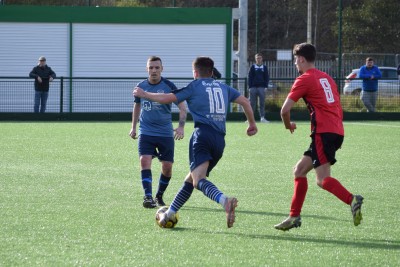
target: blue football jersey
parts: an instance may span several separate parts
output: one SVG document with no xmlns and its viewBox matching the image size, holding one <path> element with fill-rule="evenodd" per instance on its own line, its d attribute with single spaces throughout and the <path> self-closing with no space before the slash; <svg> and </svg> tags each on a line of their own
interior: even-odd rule
<svg viewBox="0 0 400 267">
<path fill-rule="evenodd" d="M 161 104 L 157 102 L 154 102 L 144 98 L 139 98 L 135 97 L 134 103 L 141 103 L 141 111 L 139 119 L 139 135 L 142 134 L 152 136 L 174 137 L 171 110 L 171 104 Z M 137 86 L 143 89 L 144 91 L 154 93 L 170 93 L 178 90 L 174 83 L 162 77 L 161 80 L 158 84 L 150 84 L 147 79 L 139 83 Z"/>
<path fill-rule="evenodd" d="M 194 122 L 209 125 L 219 132 L 226 134 L 226 118 L 230 103 L 236 100 L 241 94 L 235 89 L 225 84 L 210 78 L 203 78 L 192 81 L 188 86 L 174 92 L 177 98 L 179 103 L 186 100 L 189 110 L 192 115 Z"/>
</svg>

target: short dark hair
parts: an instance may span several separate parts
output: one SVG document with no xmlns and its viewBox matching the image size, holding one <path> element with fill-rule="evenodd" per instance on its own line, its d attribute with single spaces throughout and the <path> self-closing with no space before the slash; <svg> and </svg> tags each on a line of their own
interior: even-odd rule
<svg viewBox="0 0 400 267">
<path fill-rule="evenodd" d="M 311 44 L 307 43 L 300 43 L 302 44 L 297 44 L 294 46 L 293 53 L 294 56 L 302 56 L 309 62 L 314 62 L 316 57 L 316 51 L 315 47 Z"/>
<path fill-rule="evenodd" d="M 199 75 L 199 76 L 203 77 L 212 76 L 212 72 L 214 67 L 214 62 L 210 57 L 206 57 L 202 56 L 203 57 L 197 57 L 193 62 L 193 68 L 198 71 Z"/>
<path fill-rule="evenodd" d="M 371 57 L 369 57 L 365 59 L 367 60 L 365 61 L 373 61 L 375 60 Z"/>
<path fill-rule="evenodd" d="M 162 65 L 162 61 L 160 57 L 156 56 L 151 56 L 148 58 L 148 62 L 160 61 Z"/>
</svg>

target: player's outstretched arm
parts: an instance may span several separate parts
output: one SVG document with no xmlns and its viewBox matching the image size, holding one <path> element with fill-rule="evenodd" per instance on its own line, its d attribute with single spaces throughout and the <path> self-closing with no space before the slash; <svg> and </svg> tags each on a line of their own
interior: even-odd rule
<svg viewBox="0 0 400 267">
<path fill-rule="evenodd" d="M 169 104 L 173 102 L 177 102 L 177 98 L 176 98 L 175 94 L 171 93 L 166 94 L 162 93 L 150 93 L 145 91 L 141 88 L 139 87 L 135 87 L 133 91 L 133 95 L 136 97 L 149 99 L 149 100 L 163 104 Z"/>
<path fill-rule="evenodd" d="M 254 117 L 253 111 L 249 101 L 247 98 L 241 95 L 233 102 L 240 104 L 243 108 L 245 114 L 249 125 L 247 129 L 247 135 L 251 136 L 256 134 L 258 130 L 256 124 Z"/>
<path fill-rule="evenodd" d="M 293 133 L 296 128 L 296 124 L 295 123 L 290 121 L 290 111 L 293 106 L 295 103 L 296 102 L 289 98 L 286 98 L 286 99 L 281 109 L 281 117 L 286 129 L 290 130 L 291 133 Z"/>
</svg>

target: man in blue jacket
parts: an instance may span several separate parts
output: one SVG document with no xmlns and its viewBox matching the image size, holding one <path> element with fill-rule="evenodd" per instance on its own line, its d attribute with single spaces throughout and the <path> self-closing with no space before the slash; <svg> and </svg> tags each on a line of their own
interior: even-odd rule
<svg viewBox="0 0 400 267">
<path fill-rule="evenodd" d="M 257 97 L 259 101 L 259 109 L 260 121 L 264 123 L 269 122 L 265 118 L 265 91 L 268 87 L 269 79 L 269 75 L 268 71 L 267 66 L 263 64 L 263 56 L 258 52 L 255 56 L 256 63 L 251 66 L 249 70 L 248 77 L 250 96 L 250 101 L 254 114 L 256 113 L 257 101 Z"/>
<path fill-rule="evenodd" d="M 366 60 L 366 64 L 360 68 L 359 74 L 359 78 L 363 79 L 362 86 L 361 99 L 368 112 L 375 112 L 375 108 L 376 104 L 378 87 L 378 81 L 382 76 L 380 71 L 378 67 L 374 65 L 374 60 L 369 56 Z"/>
</svg>

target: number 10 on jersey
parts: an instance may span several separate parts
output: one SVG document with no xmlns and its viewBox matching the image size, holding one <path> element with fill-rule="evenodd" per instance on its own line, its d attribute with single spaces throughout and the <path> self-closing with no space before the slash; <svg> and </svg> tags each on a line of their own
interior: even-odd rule
<svg viewBox="0 0 400 267">
<path fill-rule="evenodd" d="M 207 86 L 206 91 L 208 94 L 209 98 L 210 114 L 216 113 L 219 114 L 225 114 L 225 106 L 224 99 L 222 91 L 222 89 L 218 87 L 212 87 L 214 88 L 208 87 Z"/>
</svg>

